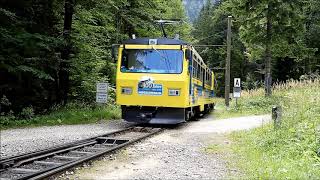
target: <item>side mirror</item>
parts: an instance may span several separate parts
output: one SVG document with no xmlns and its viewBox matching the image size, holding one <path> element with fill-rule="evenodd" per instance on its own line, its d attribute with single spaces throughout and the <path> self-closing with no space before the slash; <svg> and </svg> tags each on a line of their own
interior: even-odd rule
<svg viewBox="0 0 320 180">
<path fill-rule="evenodd" d="M 191 62 L 192 58 L 192 51 L 190 49 L 186 49 L 185 54 L 186 52 L 186 59 L 190 60 Z"/>
<path fill-rule="evenodd" d="M 113 61 L 116 62 L 117 61 L 117 57 L 119 46 L 119 44 L 114 44 L 112 45 L 112 49 L 111 53 Z"/>
</svg>

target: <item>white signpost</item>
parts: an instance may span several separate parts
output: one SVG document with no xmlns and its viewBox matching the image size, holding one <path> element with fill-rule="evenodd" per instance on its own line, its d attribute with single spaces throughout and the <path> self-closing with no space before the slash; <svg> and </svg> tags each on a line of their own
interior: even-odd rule
<svg viewBox="0 0 320 180">
<path fill-rule="evenodd" d="M 241 97 L 241 79 L 239 78 L 234 78 L 234 84 L 233 93 L 233 97 L 236 98 L 236 107 L 237 105 L 237 99 Z"/>
<path fill-rule="evenodd" d="M 234 78 L 234 87 L 241 87 L 241 79 L 239 78 Z"/>
<path fill-rule="evenodd" d="M 101 103 L 103 104 L 107 103 L 108 91 L 108 83 L 97 83 L 96 90 L 96 101 L 97 103 Z"/>
</svg>

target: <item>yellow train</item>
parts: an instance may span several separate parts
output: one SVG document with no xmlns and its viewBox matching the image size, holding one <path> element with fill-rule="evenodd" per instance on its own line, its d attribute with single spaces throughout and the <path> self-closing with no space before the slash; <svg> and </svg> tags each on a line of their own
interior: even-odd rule
<svg viewBox="0 0 320 180">
<path fill-rule="evenodd" d="M 125 40 L 118 48 L 117 68 L 116 79 L 116 103 L 121 105 L 123 119 L 130 122 L 134 122 L 156 124 L 176 124 L 184 122 L 206 113 L 213 109 L 214 105 L 214 74 L 206 65 L 195 49 L 187 43 L 181 40 L 165 38 L 153 39 L 143 38 Z"/>
</svg>

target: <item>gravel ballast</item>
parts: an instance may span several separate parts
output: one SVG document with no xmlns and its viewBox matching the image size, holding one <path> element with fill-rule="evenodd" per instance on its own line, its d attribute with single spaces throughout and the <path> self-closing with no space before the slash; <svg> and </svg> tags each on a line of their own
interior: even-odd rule
<svg viewBox="0 0 320 180">
<path fill-rule="evenodd" d="M 0 153 L 1 151 L 0 158 L 3 158 L 40 150 L 62 144 L 84 139 L 118 130 L 128 127 L 133 124 L 127 123 L 121 120 L 114 120 L 95 124 L 81 125 L 70 125 L 52 126 L 48 126 L 32 128 L 13 129 L 5 130 L 1 130 L 0 135 L 0 142 L 1 146 Z"/>
<path fill-rule="evenodd" d="M 234 131 L 250 129 L 260 126 L 269 122 L 271 118 L 268 114 L 261 116 L 254 116 L 235 118 L 220 120 L 214 120 L 213 116 L 209 116 L 200 120 L 187 123 L 174 127 L 168 128 L 159 134 L 151 137 L 121 150 L 114 154 L 107 155 L 99 160 L 90 163 L 82 168 L 78 167 L 57 177 L 59 179 L 223 179 L 228 178 L 228 173 L 239 174 L 237 170 L 227 166 L 222 154 L 206 152 L 206 148 L 212 144 L 222 143 L 230 143 L 224 134 Z M 31 128 L 5 130 L 1 131 L 1 158 L 34 151 L 39 150 L 57 145 L 91 137 L 129 127 L 133 124 L 118 120 L 105 123 L 86 125 L 71 125 Z"/>
<path fill-rule="evenodd" d="M 233 118 L 222 120 L 215 120 L 210 116 L 199 121 L 187 123 L 171 129 L 167 129 L 163 132 L 159 134 L 135 144 L 125 149 L 114 155 L 110 155 L 103 158 L 99 161 L 94 161 L 92 165 L 77 169 L 59 176 L 59 179 L 223 179 L 227 178 L 230 173 L 236 177 L 240 174 L 237 170 L 227 166 L 221 153 L 210 153 L 206 152 L 206 148 L 211 144 L 220 143 L 230 143 L 228 139 L 223 134 L 239 130 L 244 130 L 260 126 L 270 121 L 271 118 L 268 114 L 263 116 L 254 116 L 237 118 Z"/>
</svg>

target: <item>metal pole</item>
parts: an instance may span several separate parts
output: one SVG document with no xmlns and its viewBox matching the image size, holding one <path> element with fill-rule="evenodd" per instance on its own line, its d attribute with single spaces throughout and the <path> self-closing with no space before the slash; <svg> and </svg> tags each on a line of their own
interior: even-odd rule
<svg viewBox="0 0 320 180">
<path fill-rule="evenodd" d="M 237 103 L 237 99 L 239 98 L 235 98 L 236 100 L 236 108 L 238 106 Z"/>
<path fill-rule="evenodd" d="M 228 21 L 227 38 L 227 53 L 225 73 L 225 103 L 226 107 L 229 107 L 229 102 L 230 84 L 230 68 L 231 50 L 231 24 L 232 16 L 228 16 Z"/>
</svg>

